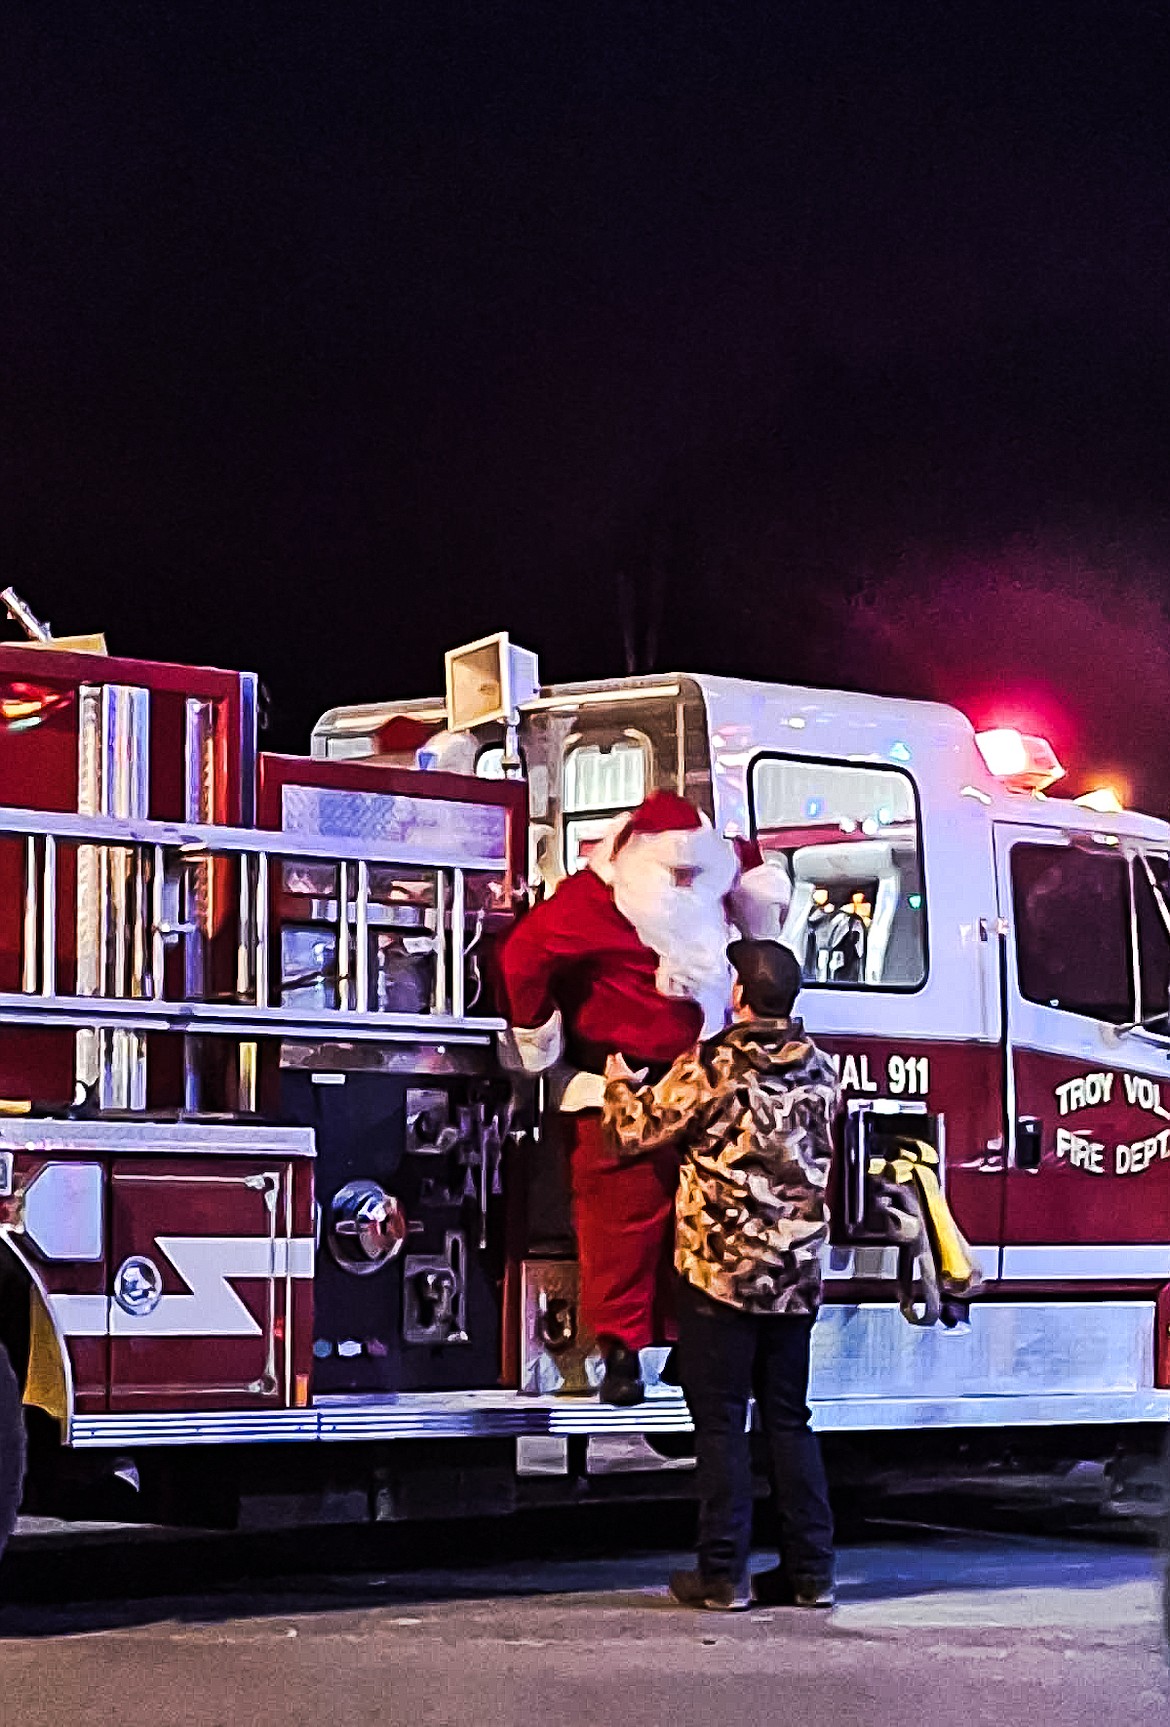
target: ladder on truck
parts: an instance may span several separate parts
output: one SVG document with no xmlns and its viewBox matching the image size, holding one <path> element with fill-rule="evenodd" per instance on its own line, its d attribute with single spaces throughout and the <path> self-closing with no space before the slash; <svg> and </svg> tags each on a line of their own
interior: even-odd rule
<svg viewBox="0 0 1170 1727">
<path fill-rule="evenodd" d="M 0 843 L 17 842 L 23 850 L 23 895 L 8 913 L 21 921 L 6 951 L 19 953 L 20 989 L 0 991 L 0 1023 L 71 1029 L 93 1041 L 97 1103 L 104 1108 L 145 1108 L 145 1036 L 158 1030 L 179 1033 L 188 1041 L 187 1108 L 198 1108 L 197 1068 L 190 1041 L 210 1036 L 232 1039 L 239 1047 L 240 1109 L 255 1108 L 255 1045 L 260 1038 L 315 1042 L 332 1039 L 488 1045 L 505 1021 L 473 1013 L 467 990 L 468 964 L 482 931 L 483 914 L 467 914 L 467 877 L 477 872 L 499 874 L 499 859 L 422 853 L 413 845 L 405 857 L 388 842 L 308 838 L 266 830 L 0 807 Z M 403 1013 L 377 1007 L 370 964 L 371 882 L 377 871 L 408 874 L 433 909 L 432 926 L 418 937 L 433 953 L 433 986 L 427 1012 Z M 272 891 L 290 865 L 310 884 L 313 923 L 331 927 L 336 943 L 329 1001 L 281 1006 L 279 936 L 271 915 Z M 234 957 L 234 985 L 217 993 L 209 987 L 207 957 L 212 937 Z M 62 988 L 59 948 L 61 928 L 76 929 L 77 959 L 73 990 Z M 61 884 L 65 855 L 72 854 L 77 904 L 63 913 Z M 167 967 L 168 951 L 178 945 L 183 965 Z"/>
</svg>

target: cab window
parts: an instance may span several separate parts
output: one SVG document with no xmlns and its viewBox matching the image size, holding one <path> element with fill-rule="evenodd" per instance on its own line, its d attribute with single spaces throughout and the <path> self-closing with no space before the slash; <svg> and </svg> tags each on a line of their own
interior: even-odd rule
<svg viewBox="0 0 1170 1727">
<path fill-rule="evenodd" d="M 1130 869 L 1126 859 L 1114 853 L 1084 850 L 1074 846 L 1021 843 L 1011 850 L 1011 878 L 1020 991 L 1030 1001 L 1109 1023 L 1120 1024 L 1133 1020 L 1134 984 L 1130 916 Z"/>
<path fill-rule="evenodd" d="M 562 802 L 565 870 L 571 874 L 583 867 L 594 844 L 618 815 L 637 808 L 649 791 L 649 742 L 639 734 L 630 732 L 610 742 L 588 741 L 570 742 L 564 756 Z"/>
<path fill-rule="evenodd" d="M 753 831 L 766 859 L 784 867 L 792 884 L 792 897 L 782 936 L 800 960 L 806 985 L 913 990 L 923 985 L 927 971 L 926 911 L 919 816 L 914 782 L 900 768 L 770 755 L 755 758 L 751 769 L 750 796 Z"/>
<path fill-rule="evenodd" d="M 1135 858 L 1133 869 L 1138 957 L 1140 1016 L 1143 1023 L 1162 1030 L 1170 1028 L 1170 898 L 1170 865 L 1165 857 L 1152 854 Z"/>
<path fill-rule="evenodd" d="M 475 760 L 475 775 L 481 779 L 493 781 L 502 781 L 506 778 L 504 769 L 505 751 L 503 746 L 490 745 L 482 748 Z"/>
</svg>

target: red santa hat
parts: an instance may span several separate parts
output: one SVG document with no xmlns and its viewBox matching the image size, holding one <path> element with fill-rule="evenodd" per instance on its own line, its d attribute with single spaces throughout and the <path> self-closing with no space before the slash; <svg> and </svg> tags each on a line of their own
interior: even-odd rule
<svg viewBox="0 0 1170 1727">
<path fill-rule="evenodd" d="M 644 836 L 678 832 L 694 832 L 705 825 L 701 813 L 682 797 L 668 790 L 655 790 L 649 794 L 640 806 L 632 812 L 622 837 Z"/>
<path fill-rule="evenodd" d="M 736 868 L 732 853 L 703 814 L 678 794 L 665 789 L 651 792 L 636 810 L 618 819 L 592 852 L 589 865 L 610 882 L 616 869 L 636 852 L 655 859 L 659 865 L 699 869 L 713 881 L 724 875 L 729 886 Z"/>
</svg>

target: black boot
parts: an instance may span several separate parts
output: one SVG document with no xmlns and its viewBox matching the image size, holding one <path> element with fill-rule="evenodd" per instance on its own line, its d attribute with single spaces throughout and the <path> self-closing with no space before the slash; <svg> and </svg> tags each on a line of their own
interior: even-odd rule
<svg viewBox="0 0 1170 1727">
<path fill-rule="evenodd" d="M 832 1578 L 800 1576 L 791 1578 L 781 1565 L 770 1570 L 756 1573 L 752 1579 L 752 1591 L 755 1602 L 762 1606 L 793 1606 L 812 1609 L 829 1609 L 836 1603 L 835 1587 Z"/>
<path fill-rule="evenodd" d="M 605 1370 L 599 1392 L 600 1402 L 621 1407 L 632 1407 L 644 1401 L 645 1390 L 641 1375 L 639 1353 L 617 1340 L 605 1340 L 603 1346 L 605 1357 Z"/>
</svg>

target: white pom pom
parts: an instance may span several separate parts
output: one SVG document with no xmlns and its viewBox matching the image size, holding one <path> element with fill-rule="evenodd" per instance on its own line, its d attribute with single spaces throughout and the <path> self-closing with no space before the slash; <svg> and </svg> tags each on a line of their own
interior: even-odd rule
<svg viewBox="0 0 1170 1727">
<path fill-rule="evenodd" d="M 773 863 L 765 863 L 745 872 L 739 879 L 729 896 L 729 911 L 732 920 L 743 938 L 758 940 L 778 940 L 792 895 L 791 881 L 783 867 Z"/>
</svg>

